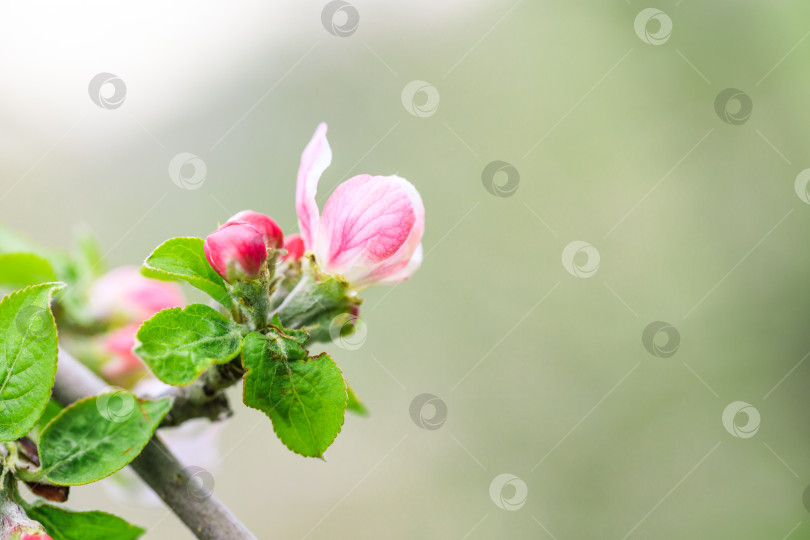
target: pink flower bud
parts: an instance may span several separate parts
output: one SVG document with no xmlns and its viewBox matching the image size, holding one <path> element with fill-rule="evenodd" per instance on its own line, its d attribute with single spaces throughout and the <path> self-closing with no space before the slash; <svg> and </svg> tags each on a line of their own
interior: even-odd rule
<svg viewBox="0 0 810 540">
<path fill-rule="evenodd" d="M 302 257 L 305 251 L 303 239 L 300 234 L 292 234 L 285 237 L 284 242 L 284 247 L 287 251 L 287 255 L 284 256 L 284 260 L 290 259 L 296 261 Z"/>
<path fill-rule="evenodd" d="M 101 371 L 106 379 L 120 383 L 132 375 L 145 371 L 146 366 L 133 351 L 136 339 L 136 335 L 141 322 L 133 324 L 120 328 L 106 335 L 102 345 L 106 353 L 112 355 L 112 359 L 102 366 Z"/>
<path fill-rule="evenodd" d="M 250 210 L 244 210 L 231 217 L 227 222 L 242 221 L 247 222 L 255 227 L 261 235 L 267 248 L 281 248 L 283 244 L 283 234 L 281 229 L 273 219 L 266 215 Z"/>
<path fill-rule="evenodd" d="M 0 501 L 0 540 L 53 540 L 45 531 L 41 524 L 27 517 L 22 508 L 14 502 L 6 500 L 7 501 Z"/>
<path fill-rule="evenodd" d="M 24 533 L 20 540 L 53 540 L 49 535 L 43 532 L 41 533 L 32 533 Z"/>
<path fill-rule="evenodd" d="M 221 226 L 207 237 L 204 243 L 204 252 L 209 263 L 215 271 L 229 283 L 237 280 L 255 278 L 260 273 L 262 265 L 267 257 L 266 247 L 261 234 L 253 225 L 243 221 L 230 221 Z"/>
<path fill-rule="evenodd" d="M 98 319 L 119 319 L 126 323 L 148 319 L 160 310 L 184 305 L 185 300 L 181 291 L 177 284 L 145 278 L 137 267 L 127 266 L 116 268 L 94 281 L 90 288 L 89 297 L 89 306 L 91 314 Z"/>
<path fill-rule="evenodd" d="M 300 230 L 305 248 L 314 253 L 320 268 L 329 273 L 343 275 L 356 289 L 375 284 L 393 283 L 407 279 L 421 265 L 422 255 L 421 239 L 424 231 L 424 207 L 419 193 L 411 183 L 398 176 L 380 176 L 358 175 L 340 184 L 327 200 L 321 215 L 315 198 L 320 177 L 331 162 L 331 151 L 326 136 L 327 126 L 323 122 L 318 127 L 311 141 L 303 152 L 297 180 L 296 205 Z"/>
</svg>

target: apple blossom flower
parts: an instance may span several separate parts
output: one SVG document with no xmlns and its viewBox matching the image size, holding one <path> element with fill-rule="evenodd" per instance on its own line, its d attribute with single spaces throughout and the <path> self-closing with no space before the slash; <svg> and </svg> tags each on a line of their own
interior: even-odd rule
<svg viewBox="0 0 810 540">
<path fill-rule="evenodd" d="M 227 222 L 241 221 L 246 222 L 254 226 L 262 237 L 267 248 L 281 248 L 284 241 L 282 230 L 274 220 L 268 216 L 251 210 L 244 210 L 231 217 Z"/>
<path fill-rule="evenodd" d="M 358 175 L 340 184 L 330 196 L 320 214 L 315 197 L 320 176 L 331 162 L 332 153 L 326 137 L 327 124 L 321 123 L 303 153 L 297 179 L 296 207 L 301 234 L 305 248 L 314 254 L 319 267 L 327 273 L 343 275 L 356 290 L 374 284 L 394 283 L 409 278 L 422 262 L 421 240 L 424 230 L 424 207 L 419 193 L 411 183 L 397 175 L 385 176 Z"/>
<path fill-rule="evenodd" d="M 262 265 L 267 257 L 267 249 L 262 235 L 256 227 L 244 221 L 231 221 L 224 224 L 206 238 L 204 244 L 204 253 L 209 263 L 216 272 L 229 283 L 243 279 L 255 278 L 259 275 Z"/>
<path fill-rule="evenodd" d="M 140 321 L 147 319 L 162 309 L 182 306 L 185 302 L 181 289 L 177 284 L 147 278 L 141 274 L 139 268 L 130 266 L 116 268 L 94 281 L 90 287 L 88 301 L 90 312 L 96 319 L 117 319 L 125 322 Z"/>
</svg>

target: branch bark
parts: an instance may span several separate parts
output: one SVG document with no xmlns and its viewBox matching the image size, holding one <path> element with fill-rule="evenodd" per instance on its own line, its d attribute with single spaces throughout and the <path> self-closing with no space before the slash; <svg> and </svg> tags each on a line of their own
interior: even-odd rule
<svg viewBox="0 0 810 540">
<path fill-rule="evenodd" d="M 256 540 L 255 536 L 215 496 L 201 497 L 194 493 L 195 480 L 159 438 L 156 434 L 130 466 L 183 522 L 199 540 Z M 67 405 L 79 399 L 95 395 L 105 390 L 109 385 L 60 347 L 58 367 L 52 396 L 63 405 Z"/>
</svg>

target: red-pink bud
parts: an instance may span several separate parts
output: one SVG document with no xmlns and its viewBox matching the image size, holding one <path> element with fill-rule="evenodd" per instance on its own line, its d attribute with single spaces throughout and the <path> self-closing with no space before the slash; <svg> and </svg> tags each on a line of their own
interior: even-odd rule
<svg viewBox="0 0 810 540">
<path fill-rule="evenodd" d="M 22 536 L 21 540 L 53 540 L 48 534 L 44 533 L 26 533 Z"/>
<path fill-rule="evenodd" d="M 287 255 L 284 256 L 284 260 L 290 259 L 296 261 L 302 257 L 305 251 L 305 248 L 302 236 L 299 234 L 291 234 L 284 238 L 284 247 L 287 251 Z"/>
<path fill-rule="evenodd" d="M 284 240 L 282 230 L 274 220 L 268 216 L 251 210 L 244 210 L 231 217 L 227 222 L 242 221 L 247 222 L 255 227 L 261 235 L 267 247 L 272 248 L 281 248 Z"/>
<path fill-rule="evenodd" d="M 41 524 L 28 518 L 22 508 L 14 502 L 6 500 L 7 501 L 0 501 L 0 540 L 53 540 L 45 531 Z"/>
<path fill-rule="evenodd" d="M 253 225 L 243 221 L 231 221 L 223 225 L 207 237 L 204 244 L 204 252 L 209 263 L 216 272 L 228 282 L 232 282 L 236 280 L 256 277 L 260 273 L 261 267 L 267 256 L 266 247 L 261 234 Z"/>
</svg>

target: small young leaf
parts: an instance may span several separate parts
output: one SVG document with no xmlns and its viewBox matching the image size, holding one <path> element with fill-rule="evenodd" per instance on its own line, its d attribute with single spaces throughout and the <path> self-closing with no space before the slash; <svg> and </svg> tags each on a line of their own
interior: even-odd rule
<svg viewBox="0 0 810 540">
<path fill-rule="evenodd" d="M 0 284 L 10 286 L 16 288 L 37 284 L 56 281 L 57 277 L 50 263 L 44 258 L 38 255 L 31 253 L 10 253 L 6 254 L 0 254 Z"/>
<path fill-rule="evenodd" d="M 254 332 L 245 337 L 242 353 L 243 364 L 246 370 L 243 391 L 243 400 L 248 406 L 262 411 L 272 420 L 275 432 L 281 440 L 290 450 L 308 457 L 320 457 L 334 440 L 342 427 L 348 397 L 346 384 L 341 372 L 331 358 L 326 353 L 311 358 L 302 346 L 306 339 L 306 333 L 271 327 L 265 335 Z"/>
<path fill-rule="evenodd" d="M 183 309 L 179 308 L 165 309 L 143 323 L 136 336 L 138 343 L 134 350 L 162 382 L 177 386 L 188 385 L 198 378 L 206 369 L 215 364 L 226 363 L 232 359 L 239 353 L 241 346 L 241 327 L 212 308 L 202 304 L 192 304 Z"/>
<path fill-rule="evenodd" d="M 57 360 L 57 336 L 55 324 L 49 305 L 52 293 L 65 285 L 57 283 L 47 283 L 29 287 L 5 296 L 0 302 L 0 441 L 12 440 L 23 436 L 32 428 L 42 414 L 48 402 L 55 377 Z"/>
<path fill-rule="evenodd" d="M 54 540 L 135 540 L 146 532 L 141 528 L 130 524 L 121 518 L 114 515 L 99 511 L 74 512 L 67 509 L 39 503 L 26 507 L 26 514 L 43 525 L 50 537 Z"/>
<path fill-rule="evenodd" d="M 45 427 L 40 436 L 39 449 L 42 472 L 47 479 L 58 485 L 82 485 L 102 479 L 121 469 L 135 458 L 149 441 L 157 427 L 172 405 L 172 400 L 142 401 L 125 390 L 103 394 L 78 401 L 66 408 Z"/>
<path fill-rule="evenodd" d="M 368 416 L 369 412 L 367 408 L 364 403 L 362 403 L 356 395 L 352 388 L 347 385 L 348 400 L 347 405 L 347 410 L 351 411 L 361 416 Z"/>
<path fill-rule="evenodd" d="M 164 280 L 180 280 L 186 282 L 208 294 L 218 302 L 230 309 L 232 305 L 222 278 L 211 267 L 206 258 L 203 250 L 204 240 L 199 238 L 178 237 L 168 240 L 156 248 L 145 261 L 142 274 L 152 278 Z"/>
</svg>

